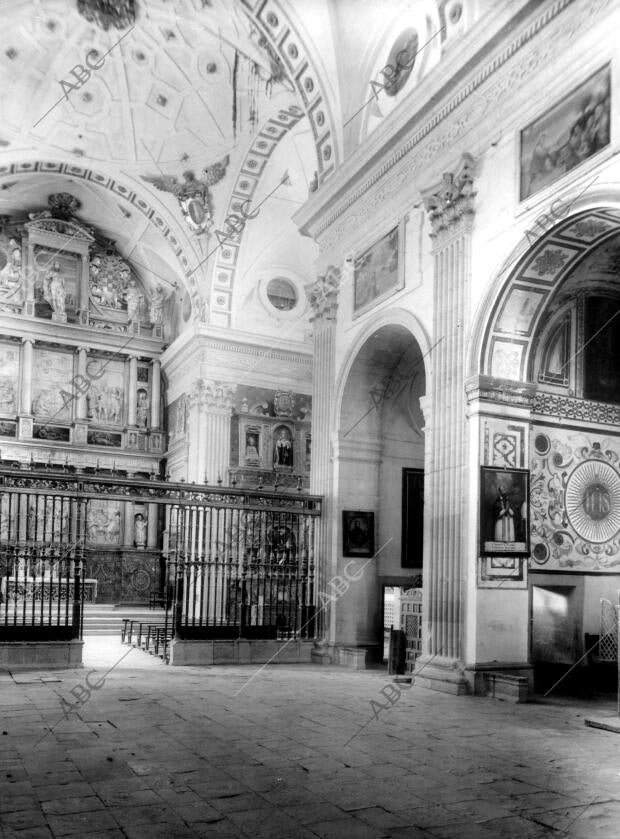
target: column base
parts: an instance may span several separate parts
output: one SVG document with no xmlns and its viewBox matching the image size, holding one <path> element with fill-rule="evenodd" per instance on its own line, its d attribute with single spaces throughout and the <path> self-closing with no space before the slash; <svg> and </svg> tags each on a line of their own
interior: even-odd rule
<svg viewBox="0 0 620 839">
<path fill-rule="evenodd" d="M 336 660 L 337 654 L 335 646 L 327 643 L 328 642 L 315 642 L 311 652 L 311 660 L 313 664 L 324 665 L 332 665 Z"/>
<path fill-rule="evenodd" d="M 429 689 L 460 696 L 470 693 L 469 685 L 463 671 L 465 667 L 460 660 L 451 658 L 428 655 L 422 655 L 416 661 L 414 673 L 414 684 Z"/>
</svg>

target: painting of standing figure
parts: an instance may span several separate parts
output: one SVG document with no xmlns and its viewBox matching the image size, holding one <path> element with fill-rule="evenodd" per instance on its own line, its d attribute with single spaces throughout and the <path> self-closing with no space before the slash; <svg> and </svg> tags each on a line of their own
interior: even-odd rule
<svg viewBox="0 0 620 839">
<path fill-rule="evenodd" d="M 481 555 L 521 554 L 526 555 L 529 551 L 529 484 L 529 470 L 491 467 L 481 467 L 481 511 L 480 518 L 481 540 Z"/>
<path fill-rule="evenodd" d="M 598 71 L 546 113 L 521 131 L 520 186 L 520 201 L 525 199 L 552 183 L 602 149 L 610 143 L 610 69 L 608 64 Z"/>
</svg>

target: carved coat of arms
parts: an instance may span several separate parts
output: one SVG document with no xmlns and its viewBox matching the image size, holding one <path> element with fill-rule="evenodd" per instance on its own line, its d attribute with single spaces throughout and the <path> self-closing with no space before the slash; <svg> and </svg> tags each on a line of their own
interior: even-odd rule
<svg viewBox="0 0 620 839">
<path fill-rule="evenodd" d="M 197 179 L 192 171 L 183 172 L 184 181 L 180 183 L 175 176 L 141 176 L 143 180 L 153 184 L 159 190 L 172 193 L 178 200 L 188 227 L 198 234 L 202 234 L 211 227 L 213 213 L 211 193 L 209 189 L 224 178 L 230 157 L 226 156 L 221 161 L 203 169 L 203 177 Z"/>
</svg>

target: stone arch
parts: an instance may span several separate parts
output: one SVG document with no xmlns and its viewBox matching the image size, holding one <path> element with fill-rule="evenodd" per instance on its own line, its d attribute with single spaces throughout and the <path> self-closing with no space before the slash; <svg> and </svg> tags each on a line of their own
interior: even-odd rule
<svg viewBox="0 0 620 839">
<path fill-rule="evenodd" d="M 471 372 L 502 379 L 527 382 L 531 374 L 533 359 L 533 341 L 548 305 L 566 277 L 593 251 L 620 231 L 620 208 L 610 201 L 600 205 L 577 211 L 557 223 L 547 232 L 537 238 L 530 232 L 524 242 L 529 246 L 507 278 L 501 272 L 480 307 L 472 335 Z"/>
<path fill-rule="evenodd" d="M 427 386 L 431 375 L 431 344 L 429 336 L 420 322 L 411 312 L 401 308 L 391 308 L 383 311 L 380 315 L 366 323 L 360 330 L 348 350 L 344 361 L 341 366 L 336 378 L 335 395 L 335 423 L 333 427 L 337 427 L 341 414 L 342 402 L 347 382 L 352 368 L 361 350 L 372 335 L 385 327 L 402 327 L 408 331 L 413 339 L 417 342 L 423 362 Z"/>
</svg>

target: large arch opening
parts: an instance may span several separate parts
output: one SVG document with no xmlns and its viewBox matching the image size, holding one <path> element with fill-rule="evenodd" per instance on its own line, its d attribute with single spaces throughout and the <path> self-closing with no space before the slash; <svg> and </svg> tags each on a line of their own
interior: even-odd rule
<svg viewBox="0 0 620 839">
<path fill-rule="evenodd" d="M 565 219 L 530 247 L 499 294 L 488 318 L 480 355 L 481 384 L 486 395 L 480 409 L 480 465 L 529 470 L 529 555 L 524 559 L 522 575 L 513 583 L 523 594 L 518 612 L 522 635 L 527 625 L 527 655 L 534 672 L 536 690 L 572 693 L 612 690 L 614 686 L 613 662 L 617 660 L 617 619 L 614 612 L 620 587 L 620 376 L 617 360 L 620 349 L 620 212 L 611 206 L 584 210 Z M 521 596 L 514 590 L 478 593 L 479 606 L 493 600 L 492 612 Z M 483 582 L 478 572 L 478 585 L 499 585 L 491 572 Z M 491 559 L 478 558 L 480 568 L 491 568 Z M 501 403 L 502 419 L 491 417 Z"/>
<path fill-rule="evenodd" d="M 426 377 L 423 354 L 417 339 L 405 325 L 391 323 L 379 327 L 368 336 L 354 353 L 342 387 L 338 423 L 338 445 L 335 466 L 338 506 L 336 548 L 344 566 L 353 559 L 356 577 L 347 594 L 338 603 L 333 627 L 336 643 L 343 646 L 368 647 L 375 661 L 383 660 L 385 632 L 391 624 L 399 626 L 409 637 L 411 667 L 420 647 L 421 620 L 419 616 L 422 576 L 424 513 L 424 419 L 419 401 L 426 391 Z M 392 595 L 393 614 L 388 614 L 386 590 Z M 416 617 L 406 621 L 405 615 L 414 613 Z"/>
</svg>

